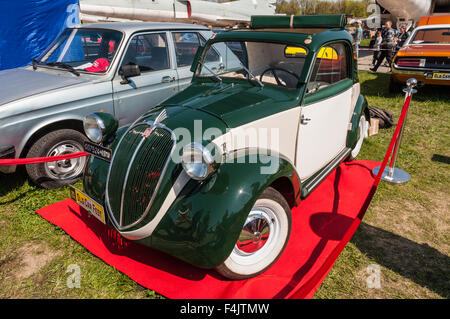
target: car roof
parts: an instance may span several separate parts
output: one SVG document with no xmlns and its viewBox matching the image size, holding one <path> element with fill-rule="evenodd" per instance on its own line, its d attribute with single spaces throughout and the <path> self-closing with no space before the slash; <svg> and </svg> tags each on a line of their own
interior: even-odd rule
<svg viewBox="0 0 450 319">
<path fill-rule="evenodd" d="M 194 24 L 172 23 L 158 22 L 105 22 L 101 23 L 82 24 L 78 28 L 92 28 L 107 29 L 121 31 L 127 33 L 133 33 L 141 31 L 162 30 L 173 30 L 186 29 L 205 30 L 209 30 L 208 28 L 202 25 Z"/>
<path fill-rule="evenodd" d="M 433 24 L 429 25 L 424 25 L 416 28 L 415 31 L 420 30 L 427 29 L 431 29 L 446 28 L 450 28 L 450 24 Z"/>
<path fill-rule="evenodd" d="M 438 15 L 428 16 L 424 16 L 420 18 L 418 26 L 442 24 L 448 24 L 448 23 L 450 20 L 450 15 L 444 15 L 440 14 Z"/>
<path fill-rule="evenodd" d="M 252 40 L 264 42 L 264 41 L 271 42 L 281 42 L 296 43 L 309 48 L 310 50 L 314 51 L 318 50 L 321 46 L 330 41 L 337 40 L 346 40 L 351 42 L 353 39 L 349 33 L 342 29 L 314 29 L 304 33 L 294 29 L 282 29 L 278 30 L 262 29 L 254 30 L 256 29 L 236 29 L 216 34 L 212 41 Z M 312 40 L 305 42 L 309 38 Z"/>
</svg>

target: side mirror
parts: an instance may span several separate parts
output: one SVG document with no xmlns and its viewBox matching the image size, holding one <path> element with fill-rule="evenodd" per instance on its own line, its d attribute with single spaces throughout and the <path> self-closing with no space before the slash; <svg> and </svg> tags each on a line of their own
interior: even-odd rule
<svg viewBox="0 0 450 319">
<path fill-rule="evenodd" d="M 200 58 L 202 55 L 205 48 L 204 46 L 199 46 L 195 55 L 193 62 L 191 66 L 190 71 L 194 73 L 197 69 Z"/>
<path fill-rule="evenodd" d="M 138 76 L 141 74 L 139 66 L 135 64 L 125 64 L 127 65 L 122 65 L 120 68 L 119 73 L 123 79 L 121 82 L 121 84 L 128 84 L 130 83 L 129 78 Z"/>
</svg>

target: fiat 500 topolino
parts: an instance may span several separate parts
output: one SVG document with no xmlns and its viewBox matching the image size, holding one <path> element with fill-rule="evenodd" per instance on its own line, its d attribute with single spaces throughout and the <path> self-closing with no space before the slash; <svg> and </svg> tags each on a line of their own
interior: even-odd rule
<svg viewBox="0 0 450 319">
<path fill-rule="evenodd" d="M 110 114 L 98 113 L 89 115 L 84 122 L 86 134 L 97 146 L 87 164 L 84 179 L 84 193 L 72 188 L 72 197 L 104 222 L 110 225 L 126 238 L 162 251 L 202 268 L 215 268 L 226 277 L 233 279 L 249 278 L 265 271 L 278 259 L 287 243 L 291 229 L 291 209 L 299 204 L 343 161 L 357 157 L 367 132 L 369 118 L 366 99 L 361 95 L 351 37 L 343 28 L 345 21 L 344 16 L 318 17 L 298 16 L 292 17 L 253 17 L 251 28 L 220 33 L 199 48 L 192 67 L 194 74 L 191 86 L 145 114 L 132 125 L 118 128 L 117 122 Z M 218 67 L 209 62 L 210 51 L 228 47 Z M 111 152 L 111 161 L 102 159 L 101 152 Z"/>
</svg>

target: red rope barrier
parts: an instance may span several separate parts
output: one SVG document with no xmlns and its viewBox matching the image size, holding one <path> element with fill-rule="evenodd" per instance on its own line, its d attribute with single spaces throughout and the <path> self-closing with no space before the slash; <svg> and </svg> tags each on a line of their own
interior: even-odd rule
<svg viewBox="0 0 450 319">
<path fill-rule="evenodd" d="M 72 159 L 82 157 L 90 155 L 89 154 L 85 152 L 76 152 L 78 153 L 73 153 L 69 154 L 50 157 L 31 158 L 19 159 L 0 159 L 0 166 L 19 165 L 35 164 L 42 163 L 58 161 L 63 160 Z"/>
<path fill-rule="evenodd" d="M 340 242 L 330 254 L 327 258 L 324 263 L 314 275 L 301 287 L 288 298 L 291 299 L 303 299 L 312 291 L 322 279 L 338 257 L 349 241 L 361 222 L 370 204 L 376 191 L 387 163 L 391 155 L 399 135 L 409 108 L 411 98 L 410 94 L 406 99 L 403 108 L 395 131 L 391 140 L 377 176 L 376 177 L 367 197 L 360 210 L 357 217 L 350 226 Z"/>
</svg>

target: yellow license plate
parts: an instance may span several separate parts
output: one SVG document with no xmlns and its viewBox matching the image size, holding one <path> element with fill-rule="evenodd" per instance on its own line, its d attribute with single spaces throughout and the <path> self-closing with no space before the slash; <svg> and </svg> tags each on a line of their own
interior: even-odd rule
<svg viewBox="0 0 450 319">
<path fill-rule="evenodd" d="M 434 73 L 433 75 L 433 79 L 450 80 L 450 73 Z"/>
<path fill-rule="evenodd" d="M 105 215 L 103 206 L 99 204 L 88 196 L 74 187 L 70 187 L 70 196 L 72 200 L 73 200 L 79 205 L 102 222 L 103 223 L 105 223 Z"/>
</svg>

